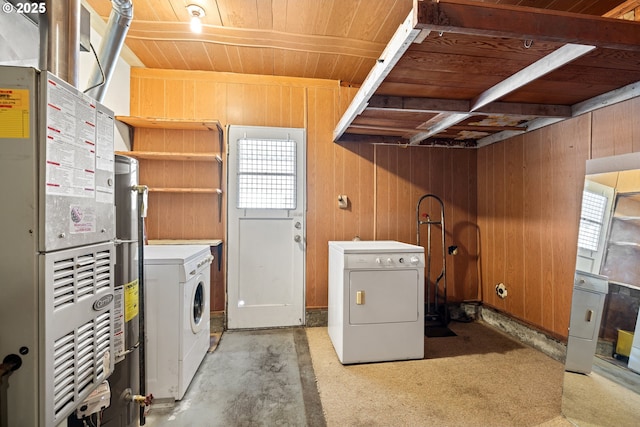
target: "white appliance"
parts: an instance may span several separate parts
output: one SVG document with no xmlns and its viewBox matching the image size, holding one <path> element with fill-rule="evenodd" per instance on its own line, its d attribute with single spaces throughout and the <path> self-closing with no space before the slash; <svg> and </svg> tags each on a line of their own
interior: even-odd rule
<svg viewBox="0 0 640 427">
<path fill-rule="evenodd" d="M 330 241 L 329 246 L 329 275 L 328 332 L 341 364 L 414 359 L 422 359 L 424 355 L 424 271 L 425 263 L 423 247 L 392 241 Z"/>
<path fill-rule="evenodd" d="M 0 425 L 17 426 L 56 426 L 63 422 L 113 371 L 115 227 L 114 191 L 114 117 L 111 111 L 50 73 L 31 68 L 0 66 L 0 194 L 4 197 L 0 207 L 0 341 L 0 362 L 12 359 L 15 370 L 11 375 L 0 380 Z"/>
<path fill-rule="evenodd" d="M 607 277 L 577 270 L 574 277 L 574 283 L 566 357 L 565 368 L 568 371 L 587 374 L 591 372 L 598 341 L 598 337 L 606 295 L 608 294 L 608 281 Z"/>
<path fill-rule="evenodd" d="M 191 381 L 210 346 L 210 265 L 213 259 L 208 245 L 146 245 L 144 249 L 146 352 L 146 391 L 154 395 L 154 399 L 182 399 Z"/>
</svg>

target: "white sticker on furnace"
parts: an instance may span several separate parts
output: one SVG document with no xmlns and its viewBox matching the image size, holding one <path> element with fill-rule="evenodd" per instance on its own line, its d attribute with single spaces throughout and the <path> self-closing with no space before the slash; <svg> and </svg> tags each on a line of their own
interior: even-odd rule
<svg viewBox="0 0 640 427">
<path fill-rule="evenodd" d="M 91 206 L 70 205 L 69 224 L 69 229 L 71 234 L 84 233 L 91 233 L 96 231 L 96 220 L 95 209 Z"/>
</svg>

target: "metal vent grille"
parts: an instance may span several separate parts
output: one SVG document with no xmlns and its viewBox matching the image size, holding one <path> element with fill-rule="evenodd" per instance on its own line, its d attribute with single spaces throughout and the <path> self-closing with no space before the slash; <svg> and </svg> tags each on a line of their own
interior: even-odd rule
<svg viewBox="0 0 640 427">
<path fill-rule="evenodd" d="M 84 254 L 71 258 L 67 258 L 54 262 L 53 281 L 53 303 L 54 309 L 60 309 L 72 304 L 85 296 L 94 296 L 99 290 L 110 287 L 111 274 L 110 270 L 111 266 L 111 255 L 109 251 L 101 251 L 99 252 Z"/>
<path fill-rule="evenodd" d="M 47 402 L 47 413 L 56 424 L 69 415 L 107 376 L 113 366 L 112 354 L 113 344 L 111 337 L 113 332 L 113 304 L 110 300 L 113 296 L 113 267 L 115 254 L 112 242 L 87 247 L 71 249 L 45 256 L 45 279 L 46 369 L 47 384 L 44 391 Z"/>
<path fill-rule="evenodd" d="M 53 303 L 55 309 L 57 309 L 73 303 L 75 292 L 75 280 L 74 261 L 72 257 L 54 262 L 53 283 L 53 294 L 54 298 Z"/>
<path fill-rule="evenodd" d="M 74 369 L 75 367 L 74 334 L 70 333 L 55 341 L 54 346 L 54 410 L 56 414 L 74 402 Z"/>
<path fill-rule="evenodd" d="M 96 347 L 96 358 L 99 362 L 103 360 L 105 353 L 110 350 L 112 333 L 111 328 L 111 322 L 112 314 L 110 310 L 96 318 L 96 337 L 95 341 Z M 104 363 L 98 363 L 96 373 L 99 380 L 104 376 Z"/>
<path fill-rule="evenodd" d="M 76 396 L 82 396 L 92 386 L 102 381 L 105 377 L 104 357 L 111 347 L 111 337 L 112 311 L 107 311 L 56 340 L 54 344 L 54 410 L 56 415 L 68 406 L 76 401 Z"/>
<path fill-rule="evenodd" d="M 96 291 L 110 286 L 110 277 L 111 279 L 110 270 L 110 254 L 107 250 L 96 254 Z"/>
</svg>

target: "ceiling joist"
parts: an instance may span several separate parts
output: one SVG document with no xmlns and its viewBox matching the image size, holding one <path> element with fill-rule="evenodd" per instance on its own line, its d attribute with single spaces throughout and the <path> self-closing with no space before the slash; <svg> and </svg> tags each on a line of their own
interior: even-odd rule
<svg viewBox="0 0 640 427">
<path fill-rule="evenodd" d="M 335 141 L 344 133 L 355 117 L 361 113 L 366 107 L 369 98 L 373 95 L 380 85 L 380 84 L 393 68 L 401 57 L 421 32 L 421 30 L 415 28 L 415 15 L 413 9 L 396 32 L 369 74 L 336 127 L 333 137 Z"/>
<path fill-rule="evenodd" d="M 640 51 L 640 34 L 637 23 L 630 21 L 617 20 L 614 31 L 612 31 L 611 19 L 562 12 L 485 3 L 466 0 L 441 0 L 437 1 L 417 1 L 418 28 L 439 32 L 450 32 L 470 35 L 545 41 L 593 45 L 597 47 L 624 50 Z"/>
<path fill-rule="evenodd" d="M 471 111 L 471 102 L 466 100 L 441 99 L 410 97 L 389 96 L 373 95 L 370 100 L 366 110 L 373 111 L 400 112 L 435 113 L 445 111 L 453 113 L 463 113 Z M 571 117 L 572 113 L 571 107 L 566 105 L 531 104 L 498 102 L 494 102 L 473 111 L 474 113 L 486 115 L 501 114 L 529 116 L 541 116 L 563 118 L 567 118 Z"/>
<path fill-rule="evenodd" d="M 416 145 L 433 145 L 433 141 L 451 140 L 451 144 L 436 145 L 460 146 L 459 141 L 478 141 L 464 146 L 482 146 L 548 125 L 629 97 L 639 96 L 637 82 L 640 71 L 640 22 L 627 21 L 515 6 L 506 6 L 466 0 L 414 0 L 415 28 L 420 32 L 430 31 L 429 35 L 415 43 L 406 43 L 394 55 L 391 42 L 386 53 L 394 59 L 392 67 L 385 66 L 383 74 L 373 70 L 356 96 L 334 132 L 335 141 L 352 140 L 351 134 L 373 136 L 377 133 Z M 532 43 L 540 48 L 531 50 Z"/>
<path fill-rule="evenodd" d="M 426 139 L 464 120 L 470 116 L 472 112 L 489 104 L 541 77 L 556 69 L 561 67 L 581 56 L 596 48 L 594 46 L 571 44 L 566 44 L 516 73 L 496 84 L 482 93 L 470 102 L 470 113 L 455 113 L 445 115 L 440 122 L 432 125 L 427 132 L 421 132 L 411 137 L 411 144 L 417 144 Z"/>
</svg>

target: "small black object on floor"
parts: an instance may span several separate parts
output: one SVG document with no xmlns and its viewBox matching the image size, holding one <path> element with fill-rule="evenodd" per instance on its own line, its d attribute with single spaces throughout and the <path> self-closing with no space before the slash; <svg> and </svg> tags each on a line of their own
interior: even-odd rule
<svg viewBox="0 0 640 427">
<path fill-rule="evenodd" d="M 439 337 L 443 337 L 458 336 L 453 332 L 448 327 L 440 325 L 425 325 L 425 336 L 430 338 Z"/>
</svg>

